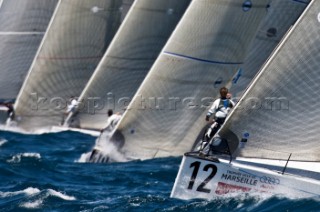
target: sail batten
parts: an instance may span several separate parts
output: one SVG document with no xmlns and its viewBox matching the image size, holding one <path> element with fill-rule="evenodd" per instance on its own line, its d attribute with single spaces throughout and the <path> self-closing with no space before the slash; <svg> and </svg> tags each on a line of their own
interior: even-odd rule
<svg viewBox="0 0 320 212">
<path fill-rule="evenodd" d="M 320 135 L 319 130 L 316 99 L 318 99 L 319 79 L 318 71 L 320 66 L 320 59 L 316 49 L 319 44 L 318 34 L 320 33 L 320 23 L 318 17 L 320 5 L 319 1 L 311 1 L 309 5 L 294 26 L 282 41 L 268 61 L 263 67 L 228 118 L 224 126 L 219 133 L 222 137 L 227 137 L 230 132 L 236 135 L 237 139 L 228 141 L 232 143 L 240 141 L 244 133 L 248 133 L 250 136 L 245 148 L 233 154 L 243 157 L 286 160 L 292 153 L 290 160 L 320 162 L 318 139 Z"/>
</svg>

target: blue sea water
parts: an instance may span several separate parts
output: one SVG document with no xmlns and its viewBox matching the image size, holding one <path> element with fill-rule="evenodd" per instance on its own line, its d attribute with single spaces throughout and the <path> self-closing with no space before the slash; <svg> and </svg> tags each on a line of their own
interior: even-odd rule
<svg viewBox="0 0 320 212">
<path fill-rule="evenodd" d="M 170 198 L 170 194 L 182 157 L 163 158 L 143 161 L 134 161 L 122 163 L 102 164 L 83 163 L 77 162 L 83 153 L 89 152 L 95 141 L 94 137 L 79 133 L 71 132 L 51 133 L 39 135 L 27 135 L 16 133 L 0 131 L 0 211 L 136 211 L 320 211 L 320 199 L 291 199 L 276 196 L 267 198 L 260 197 L 244 196 L 216 199 L 211 201 L 198 199 L 186 201 Z"/>
</svg>

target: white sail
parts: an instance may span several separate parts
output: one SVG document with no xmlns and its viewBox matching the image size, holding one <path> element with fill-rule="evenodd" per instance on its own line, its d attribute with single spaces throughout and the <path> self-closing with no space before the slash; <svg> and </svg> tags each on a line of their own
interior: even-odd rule
<svg viewBox="0 0 320 212">
<path fill-rule="evenodd" d="M 142 159 L 174 155 L 180 155 L 191 148 L 198 133 L 204 125 L 205 109 L 209 104 L 208 98 L 217 96 L 219 87 L 227 84 L 243 62 L 248 48 L 255 35 L 261 21 L 267 12 L 266 8 L 269 1 L 261 1 L 225 0 L 219 1 L 199 0 L 192 2 L 141 86 L 119 124 L 113 137 L 116 141 L 120 133 L 124 138 L 121 150 L 128 158 L 138 158 Z"/>
<path fill-rule="evenodd" d="M 313 0 L 293 27 L 280 44 L 269 60 L 264 66 L 233 111 L 226 122 L 220 133 L 221 137 L 226 138 L 230 145 L 237 145 L 241 139 L 243 134 L 249 137 L 245 147 L 237 154 L 235 151 L 234 154 L 246 158 L 250 157 L 254 158 L 286 160 L 290 158 L 290 161 L 308 161 L 319 162 L 320 160 L 318 140 L 320 135 L 317 108 L 317 101 L 319 97 L 319 82 L 320 78 L 318 72 L 320 65 L 320 56 L 318 52 L 320 27 L 320 1 Z"/>
<path fill-rule="evenodd" d="M 118 31 L 100 63 L 80 97 L 80 101 L 83 103 L 83 107 L 78 111 L 76 116 L 69 120 L 70 124 L 81 128 L 100 129 L 104 128 L 107 122 L 107 112 L 110 108 L 118 112 L 123 112 L 123 105 L 117 101 L 123 97 L 131 99 L 159 54 L 190 2 L 190 0 L 136 0 L 122 25 Z"/>
<path fill-rule="evenodd" d="M 18 94 L 21 87 L 42 39 L 55 8 L 58 0 L 45 0 L 41 1 L 37 0 L 1 0 L 0 3 L 0 91 L 0 101 L 7 100 L 14 100 Z"/>
<path fill-rule="evenodd" d="M 38 127 L 43 127 L 55 125 L 61 123 L 63 114 L 66 109 L 68 99 L 72 96 L 79 96 L 99 62 L 117 30 L 128 8 L 131 4 L 132 0 L 121 1 L 117 0 L 60 0 L 58 7 L 36 57 L 32 65 L 27 78 L 20 92 L 15 106 L 16 112 L 16 119 L 19 127 L 29 130 Z"/>
<path fill-rule="evenodd" d="M 283 37 L 289 29 L 296 21 L 304 10 L 310 1 L 311 0 L 301 0 L 297 1 L 289 0 L 272 0 L 269 5 L 267 15 L 262 23 L 254 40 L 252 43 L 248 54 L 243 65 L 240 67 L 238 72 L 235 76 L 231 88 L 228 90 L 232 93 L 233 97 L 239 98 L 247 87 L 254 77 L 258 72 L 263 64 L 267 59 Z"/>
</svg>

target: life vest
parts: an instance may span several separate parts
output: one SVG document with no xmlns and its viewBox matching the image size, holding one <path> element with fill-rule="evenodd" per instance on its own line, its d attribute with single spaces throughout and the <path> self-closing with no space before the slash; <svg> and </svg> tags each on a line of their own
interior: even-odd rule
<svg viewBox="0 0 320 212">
<path fill-rule="evenodd" d="M 217 111 L 222 109 L 223 108 L 232 108 L 233 106 L 230 101 L 229 99 L 222 99 L 220 98 L 219 106 L 218 107 Z"/>
</svg>

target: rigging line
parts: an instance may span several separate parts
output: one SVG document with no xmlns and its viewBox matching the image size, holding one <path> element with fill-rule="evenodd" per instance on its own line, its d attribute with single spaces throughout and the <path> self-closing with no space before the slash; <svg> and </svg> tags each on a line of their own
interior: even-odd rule
<svg viewBox="0 0 320 212">
<path fill-rule="evenodd" d="M 242 62 L 226 62 L 210 60 L 203 59 L 189 56 L 175 53 L 165 51 L 162 53 L 172 56 L 179 57 L 192 60 L 208 63 L 214 64 L 231 65 L 239 65 L 244 63 Z"/>
</svg>

